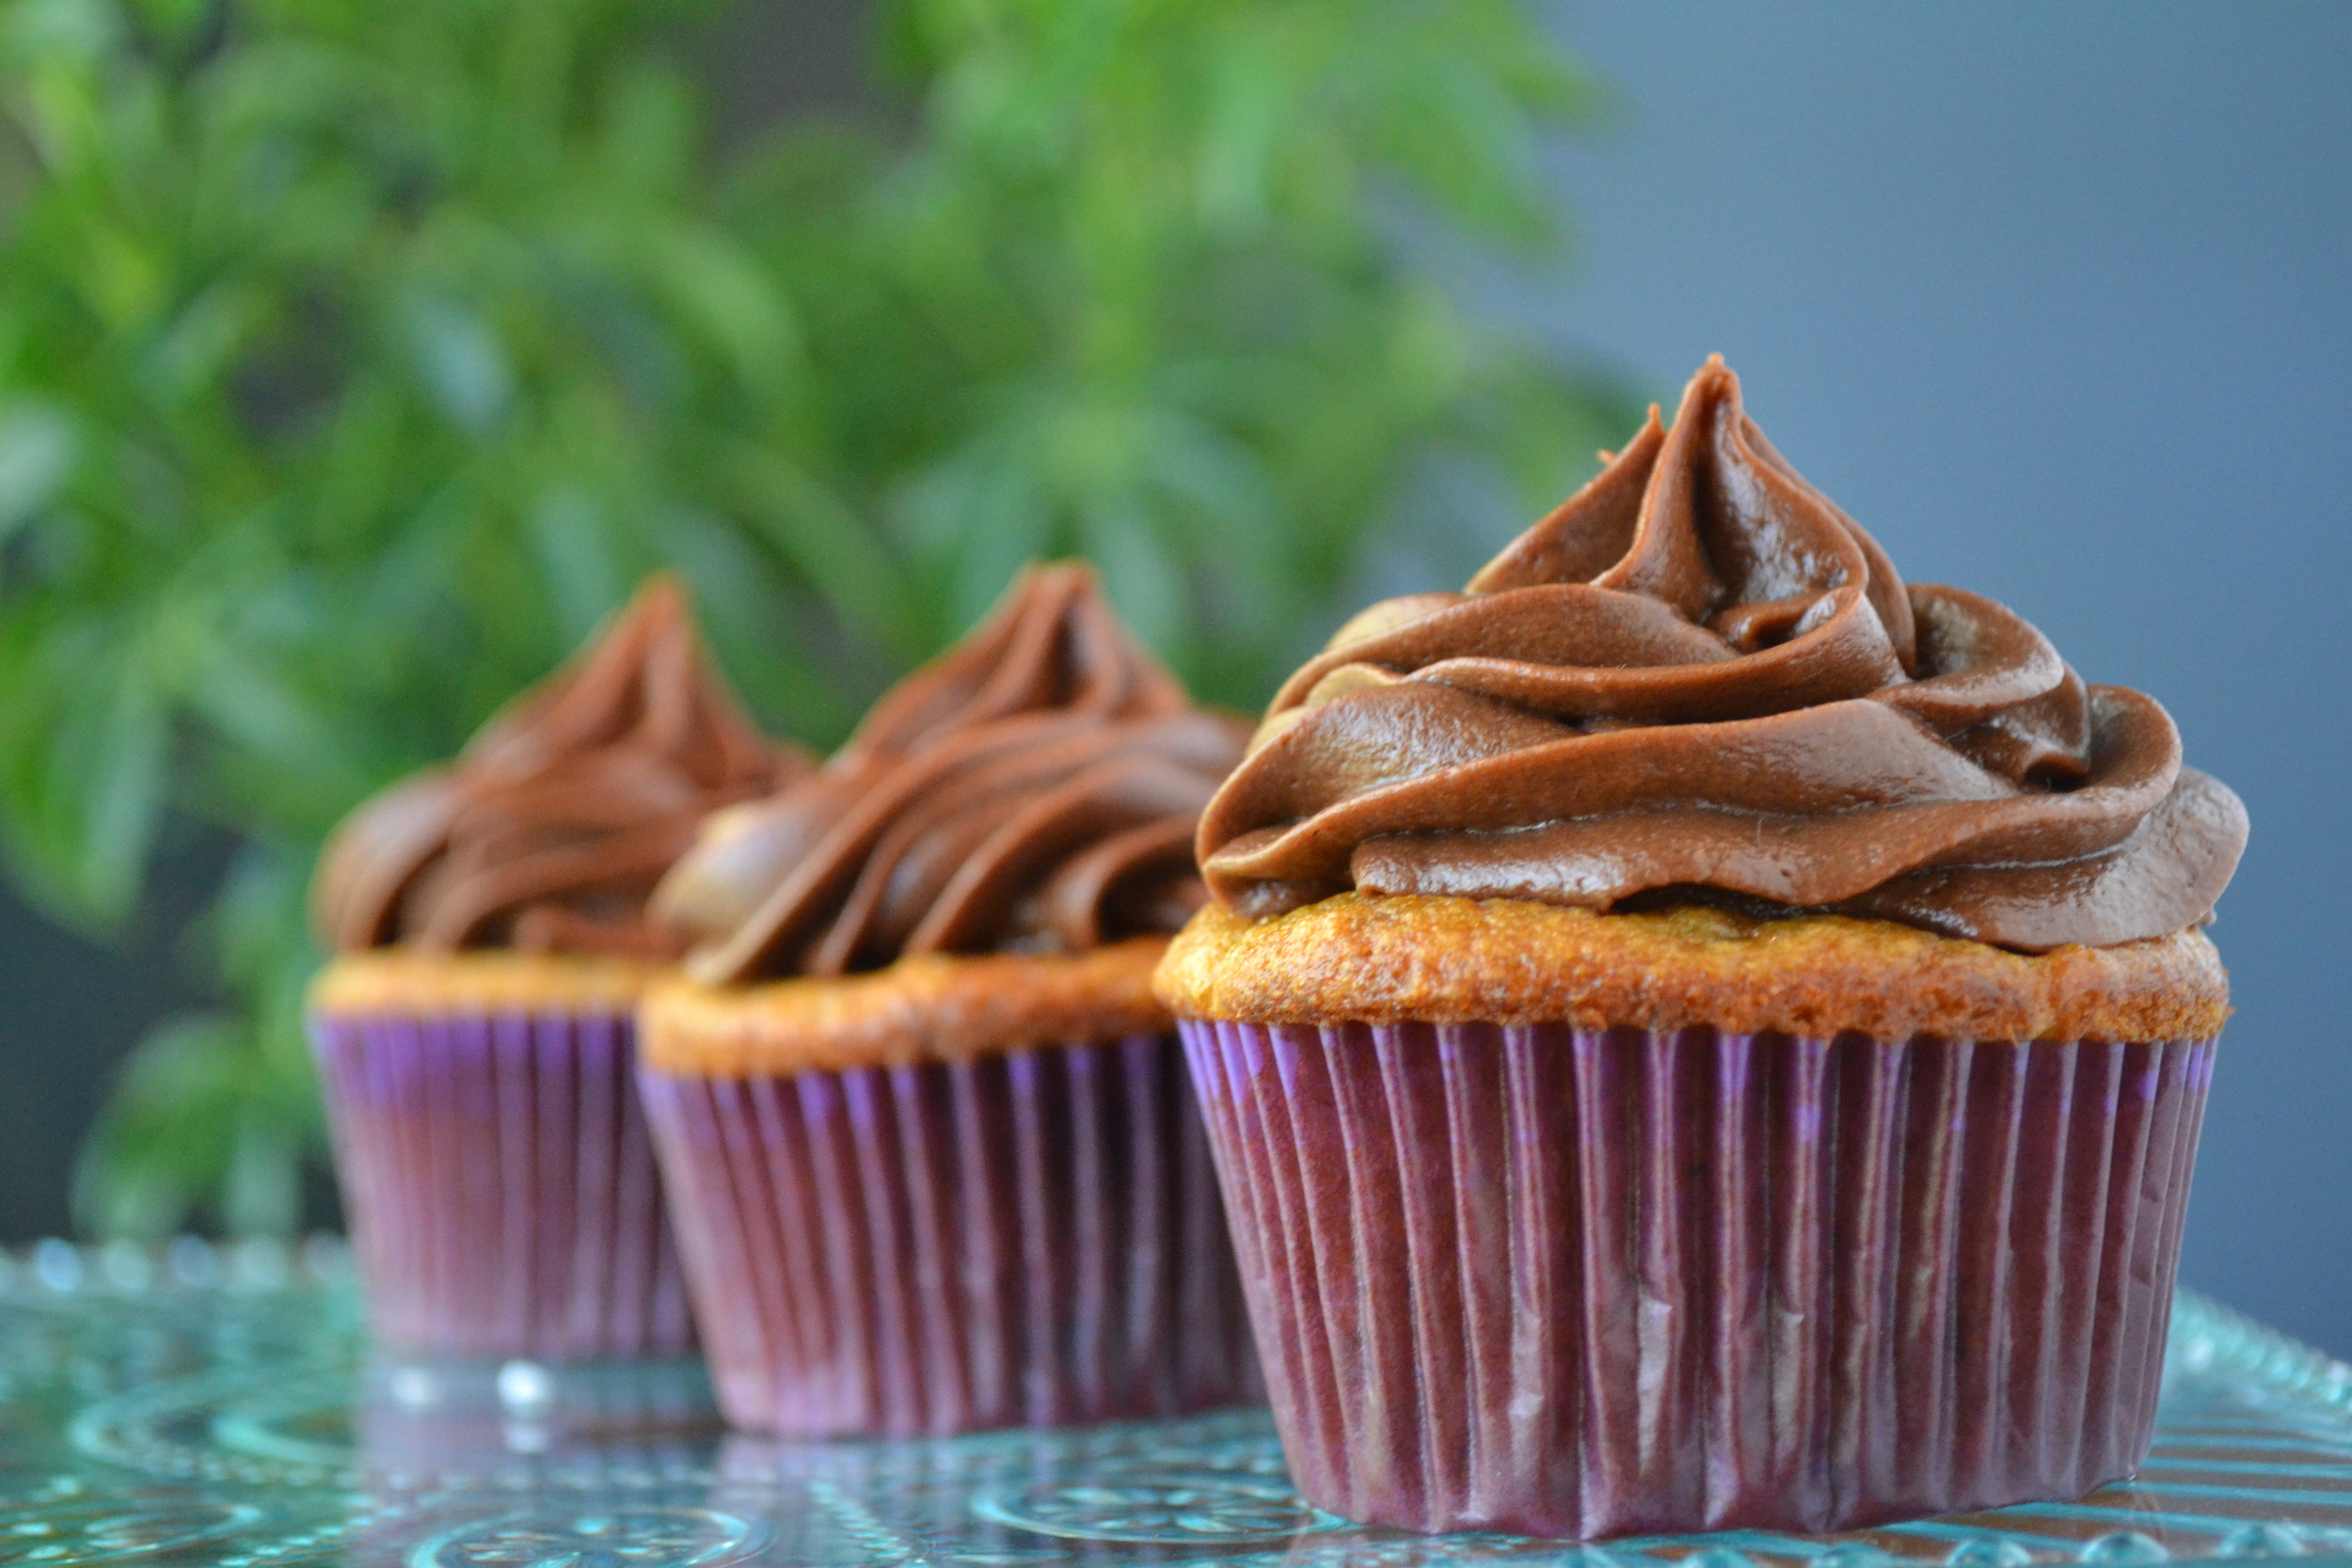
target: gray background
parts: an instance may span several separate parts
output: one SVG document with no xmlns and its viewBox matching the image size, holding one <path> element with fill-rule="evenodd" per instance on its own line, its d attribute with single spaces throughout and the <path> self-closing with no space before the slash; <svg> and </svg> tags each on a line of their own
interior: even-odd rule
<svg viewBox="0 0 2352 1568">
<path fill-rule="evenodd" d="M 1988 592 L 2036 623 L 2089 679 L 2137 686 L 2167 704 L 2193 762 L 2230 783 L 2249 803 L 2254 836 L 2213 934 L 2232 971 L 2235 1002 L 2200 1158 L 2184 1268 L 2187 1281 L 2341 1354 L 2352 1354 L 2352 665 L 2345 608 L 2352 556 L 2352 6 L 1580 6 L 1561 12 L 1561 30 L 1623 100 L 1603 135 L 1562 153 L 1553 171 L 1580 223 L 1581 255 L 1561 278 L 1480 278 L 1477 292 L 1551 341 L 1613 357 L 1667 401 L 1709 351 L 1725 353 L 1773 444 L 1877 536 L 1907 577 Z"/>
<path fill-rule="evenodd" d="M 2347 1032 L 2345 768 L 2352 721 L 2342 605 L 2352 560 L 2344 474 L 2352 379 L 2352 7 L 1673 6 L 1563 8 L 1561 29 L 1619 100 L 1602 133 L 1560 151 L 1550 172 L 1575 211 L 1581 244 L 1568 267 L 1541 277 L 1460 269 L 1465 295 L 1565 349 L 1613 365 L 1666 402 L 1708 352 L 1724 352 L 1776 446 L 1878 535 L 1908 576 L 1992 593 L 2039 625 L 2087 676 L 2153 691 L 2180 721 L 2192 758 L 2248 800 L 2255 836 L 2217 930 L 2238 999 L 2200 1163 L 2185 1266 L 2187 1280 L 2340 1354 L 2352 1354 L 2352 1032 Z M 112 1062 L 173 998 L 171 939 L 189 882 L 218 861 L 198 845 L 126 951 L 72 942 L 0 900 L 0 1238 L 62 1226 L 65 1161 Z M 789 0 L 762 8 L 756 49 L 725 51 L 738 104 L 843 98 L 851 4 Z M 1458 578 L 1508 530 L 1493 517 L 1438 529 L 1407 556 Z"/>
</svg>

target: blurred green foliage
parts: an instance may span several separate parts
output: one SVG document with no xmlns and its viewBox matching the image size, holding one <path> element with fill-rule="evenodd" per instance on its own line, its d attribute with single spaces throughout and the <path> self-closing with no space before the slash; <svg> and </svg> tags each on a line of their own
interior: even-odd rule
<svg viewBox="0 0 2352 1568">
<path fill-rule="evenodd" d="M 1435 452 L 1472 453 L 1543 499 L 1625 419 L 1622 405 L 1462 316 L 1411 258 L 1415 244 L 1469 240 L 1539 253 L 1556 235 L 1535 165 L 1538 135 L 1583 113 L 1590 93 L 1520 0 L 909 0 L 877 16 L 872 124 L 788 121 L 747 147 L 718 149 L 691 60 L 726 15 L 631 0 L 9 0 L 0 10 L 0 94 L 7 115 L 0 232 L 0 830 L 11 876 L 47 910 L 102 930 L 135 908 L 167 815 L 217 824 L 243 846 L 201 934 L 224 1005 L 160 1030 L 133 1059 L 84 1160 L 78 1196 L 93 1227 L 151 1233 L 200 1209 L 228 1229 L 287 1228 L 321 1134 L 300 1024 L 307 868 L 322 833 L 372 787 L 453 750 L 497 703 L 558 660 L 655 565 L 689 578 L 723 659 L 769 723 L 819 744 L 838 738 L 875 687 L 964 626 L 1030 556 L 1089 555 L 1121 610 L 1204 693 L 1247 707 L 1337 618 L 1346 581 Z"/>
</svg>

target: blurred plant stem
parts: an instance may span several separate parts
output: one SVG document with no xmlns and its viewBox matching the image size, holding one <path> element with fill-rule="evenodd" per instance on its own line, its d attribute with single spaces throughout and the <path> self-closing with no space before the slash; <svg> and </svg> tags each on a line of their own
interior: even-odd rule
<svg viewBox="0 0 2352 1568">
<path fill-rule="evenodd" d="M 650 1 L 10 0 L 0 8 L 0 90 L 12 135 L 0 259 L 0 838 L 17 883 L 58 918 L 104 930 L 139 899 L 161 815 L 173 809 L 230 830 L 245 846 L 201 934 L 224 1005 L 161 1028 L 134 1057 L 84 1158 L 77 1197 L 92 1228 L 152 1234 L 201 1210 L 229 1229 L 285 1228 L 322 1134 L 300 1024 L 309 862 L 327 827 L 383 781 L 452 752 L 498 702 L 557 661 L 653 567 L 686 576 L 723 658 L 771 725 L 829 744 L 882 682 L 966 626 L 1025 558 L 1084 553 L 1122 611 L 1207 696 L 1248 707 L 1338 616 L 1335 595 L 1432 454 L 1470 453 L 1506 472 L 1530 504 L 1555 497 L 1596 445 L 1629 425 L 1621 404 L 1462 315 L 1407 260 L 1400 236 L 1438 230 L 1540 256 L 1556 230 L 1536 170 L 1537 137 L 1584 113 L 1590 93 L 1520 0 L 907 0 L 877 18 L 877 89 L 905 106 L 887 131 L 797 119 L 739 150 L 714 150 L 706 90 L 672 50 L 709 12 Z"/>
</svg>

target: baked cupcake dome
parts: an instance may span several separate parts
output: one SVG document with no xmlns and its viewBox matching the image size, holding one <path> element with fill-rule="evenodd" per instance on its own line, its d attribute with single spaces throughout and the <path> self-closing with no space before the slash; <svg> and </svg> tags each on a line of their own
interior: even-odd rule
<svg viewBox="0 0 2352 1568">
<path fill-rule="evenodd" d="M 691 1326 L 633 1075 L 634 1007 L 644 984 L 682 944 L 645 917 L 646 899 L 708 810 L 771 789 L 809 768 L 800 752 L 764 740 L 745 720 L 700 647 L 682 590 L 655 578 L 575 660 L 494 717 L 455 762 L 395 784 L 357 810 L 329 840 L 313 887 L 316 922 L 336 956 L 311 988 L 311 1025 L 348 1212 L 377 1339 L 400 1354 L 578 1358 L 683 1352 L 693 1345 Z"/>
<path fill-rule="evenodd" d="M 1168 1013 L 1151 994 L 1151 974 L 1168 936 L 1204 898 L 1190 856 L 1197 814 L 1240 752 L 1239 726 L 1198 709 L 1114 621 L 1083 567 L 1032 568 L 966 641 L 887 693 L 848 746 L 810 781 L 715 819 L 659 893 L 658 907 L 704 939 L 643 1007 L 644 1079 L 720 1402 L 738 1426 L 806 1434 L 917 1434 L 1175 1413 L 1250 1397 L 1257 1381 L 1209 1157 Z"/>
<path fill-rule="evenodd" d="M 1589 485 L 1454 594 L 1418 595 L 1366 610 L 1279 693 L 1249 753 L 1203 816 L 1200 856 L 1218 906 L 1197 917 L 1161 969 L 1209 1118 L 1285 1450 L 1310 1500 L 1378 1524 L 1586 1536 L 1738 1526 L 1819 1530 L 2078 1491 L 2130 1470 L 2146 1451 L 2187 1181 L 2227 983 L 2201 931 L 2244 843 L 2244 810 L 2222 785 L 2184 768 L 2169 719 L 2137 692 L 2084 686 L 2027 624 L 1975 594 L 1903 584 L 1876 545 L 1772 451 L 1718 360 L 1694 378 L 1670 433 L 1653 420 Z"/>
</svg>

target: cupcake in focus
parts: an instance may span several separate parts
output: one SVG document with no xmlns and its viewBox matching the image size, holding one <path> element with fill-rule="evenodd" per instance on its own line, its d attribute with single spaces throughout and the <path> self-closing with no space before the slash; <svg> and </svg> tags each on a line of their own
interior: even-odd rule
<svg viewBox="0 0 2352 1568">
<path fill-rule="evenodd" d="M 2228 990 L 2205 926 L 2247 835 L 2237 798 L 2183 762 L 2173 723 L 2147 696 L 2083 683 L 2032 626 L 1978 594 L 1903 582 L 1881 548 L 1772 450 L 1718 359 L 1692 380 L 1670 432 L 1652 419 L 1600 476 L 1454 593 L 1395 599 L 1361 613 L 1279 692 L 1247 758 L 1203 816 L 1199 851 L 1215 899 L 1170 948 L 1159 990 L 1179 1016 L 1214 1144 L 1292 1474 L 1310 1502 L 1379 1525 L 1584 1537 L 1737 1528 L 1820 1531 L 2082 1492 L 2132 1471 L 2148 1449 L 2191 1164 Z"/>
<path fill-rule="evenodd" d="M 885 695 L 837 757 L 773 800 L 721 814 L 658 892 L 657 911 L 699 935 L 681 979 L 656 986 L 643 1007 L 644 1083 L 718 1399 L 739 1427 L 797 1434 L 930 1434 L 1179 1413 L 1250 1398 L 1258 1386 L 1214 1175 L 1169 1017 L 1149 984 L 1168 938 L 1203 900 L 1190 848 L 1200 809 L 1240 753 L 1242 726 L 1198 708 L 1117 623 L 1081 566 L 1032 567 L 968 639 Z"/>
<path fill-rule="evenodd" d="M 682 590 L 656 577 L 575 660 L 509 705 L 476 735 L 455 763 L 400 782 L 362 805 L 329 837 L 313 885 L 314 920 L 335 956 L 312 987 L 310 1019 L 348 1217 L 377 1341 L 398 1354 L 573 1359 L 676 1354 L 692 1349 L 692 1329 L 633 1073 L 633 1010 L 641 990 L 680 946 L 646 917 L 647 898 L 711 810 L 770 792 L 810 769 L 807 759 L 755 732 L 701 648 Z"/>
</svg>

